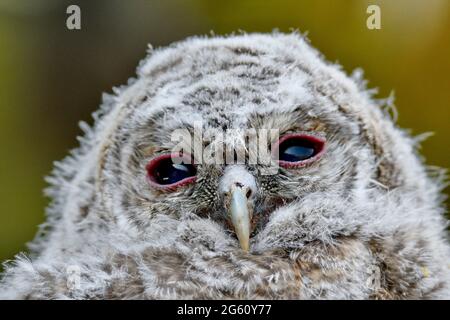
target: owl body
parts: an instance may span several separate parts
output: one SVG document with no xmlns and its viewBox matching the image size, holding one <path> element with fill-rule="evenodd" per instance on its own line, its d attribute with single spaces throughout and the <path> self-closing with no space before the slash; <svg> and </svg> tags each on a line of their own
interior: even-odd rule
<svg viewBox="0 0 450 320">
<path fill-rule="evenodd" d="M 446 237 L 441 194 L 442 181 L 433 177 L 417 155 L 415 140 L 396 127 L 378 100 L 374 100 L 358 72 L 351 77 L 346 76 L 337 65 L 330 64 L 299 35 L 272 33 L 209 38 L 192 38 L 152 52 L 139 66 L 136 79 L 115 90 L 115 95 L 105 95 L 103 106 L 94 114 L 95 126 L 82 125 L 85 134 L 78 149 L 56 166 L 48 193 L 54 200 L 48 211 L 48 220 L 31 246 L 32 257 L 19 256 L 7 266 L 0 288 L 0 297 L 18 299 L 384 299 L 448 298 L 450 294 L 450 251 Z M 216 135 L 229 129 L 278 129 L 281 136 L 312 137 L 324 144 L 319 156 L 295 166 L 279 166 L 275 174 L 264 174 L 265 164 L 201 163 L 195 165 L 195 178 L 176 188 L 158 188 L 158 181 L 149 181 L 149 163 L 173 150 L 172 132 L 182 129 L 191 134 L 199 122 L 203 128 L 201 147 L 226 142 L 247 156 L 250 147 L 234 134 Z M 229 220 L 230 196 L 236 186 L 246 186 L 248 210 L 252 217 L 250 235 L 241 235 L 232 226 L 238 222 Z M 242 237 L 249 238 L 244 250 Z"/>
</svg>

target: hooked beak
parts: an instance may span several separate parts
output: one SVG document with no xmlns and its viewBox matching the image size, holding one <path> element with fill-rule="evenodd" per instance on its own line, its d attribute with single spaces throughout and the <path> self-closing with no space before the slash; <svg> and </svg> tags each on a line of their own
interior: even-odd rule
<svg viewBox="0 0 450 320">
<path fill-rule="evenodd" d="M 245 251 L 249 250 L 250 227 L 251 215 L 251 210 L 249 209 L 247 196 L 246 195 L 246 191 L 244 188 L 233 186 L 231 191 L 231 195 L 229 213 L 234 229 L 239 241 L 241 248 Z"/>
</svg>

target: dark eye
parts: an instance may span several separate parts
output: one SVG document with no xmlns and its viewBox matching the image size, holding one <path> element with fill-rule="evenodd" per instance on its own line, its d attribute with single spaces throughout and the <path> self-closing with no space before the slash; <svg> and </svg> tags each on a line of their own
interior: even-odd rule
<svg viewBox="0 0 450 320">
<path fill-rule="evenodd" d="M 290 134 L 282 137 L 275 148 L 275 151 L 278 151 L 279 163 L 285 167 L 295 167 L 302 166 L 315 160 L 323 153 L 325 142 L 323 139 L 314 136 L 303 134 Z"/>
<path fill-rule="evenodd" d="M 156 187 L 165 189 L 177 187 L 193 182 L 195 180 L 197 171 L 195 166 L 191 164 L 190 158 L 171 154 L 166 154 L 151 160 L 147 166 L 146 165 L 147 175 L 151 184 Z"/>
</svg>

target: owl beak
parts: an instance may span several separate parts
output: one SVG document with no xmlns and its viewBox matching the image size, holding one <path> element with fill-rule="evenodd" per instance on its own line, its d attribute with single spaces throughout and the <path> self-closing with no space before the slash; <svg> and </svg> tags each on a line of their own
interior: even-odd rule
<svg viewBox="0 0 450 320">
<path fill-rule="evenodd" d="M 251 214 L 245 188 L 234 186 L 231 191 L 230 207 L 229 212 L 230 216 L 234 229 L 239 241 L 241 247 L 244 251 L 248 251 L 249 249 L 250 228 Z"/>
</svg>

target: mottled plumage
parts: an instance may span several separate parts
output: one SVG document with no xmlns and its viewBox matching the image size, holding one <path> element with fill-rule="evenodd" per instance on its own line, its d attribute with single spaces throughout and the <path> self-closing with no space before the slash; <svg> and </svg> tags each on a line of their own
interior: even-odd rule
<svg viewBox="0 0 450 320">
<path fill-rule="evenodd" d="M 450 252 L 446 236 L 441 193 L 442 179 L 425 167 L 416 151 L 417 141 L 396 127 L 381 102 L 373 99 L 359 72 L 347 77 L 339 66 L 328 63 L 300 35 L 272 33 L 208 38 L 193 38 L 153 52 L 139 66 L 136 78 L 110 96 L 105 94 L 103 106 L 94 115 L 94 128 L 81 124 L 85 134 L 78 149 L 56 166 L 48 193 L 53 199 L 43 231 L 32 244 L 33 257 L 18 256 L 6 269 L 0 289 L 0 298 L 151 299 L 183 298 L 376 299 L 447 298 L 450 294 Z M 153 156 L 172 150 L 171 133 L 178 128 L 193 129 L 194 123 L 200 120 L 209 132 L 234 128 L 277 128 L 281 133 L 306 132 L 326 138 L 326 151 L 320 160 L 298 169 L 280 168 L 276 175 L 263 175 L 263 165 L 198 165 L 197 181 L 168 193 L 149 187 L 144 167 Z M 228 171 L 244 170 L 253 182 L 254 211 L 259 220 L 250 240 L 250 252 L 241 251 L 238 240 L 224 219 L 224 197 L 219 188 Z M 205 135 L 203 145 L 214 143 L 212 135 Z M 80 278 L 70 278 L 73 265 L 79 272 Z"/>
</svg>

